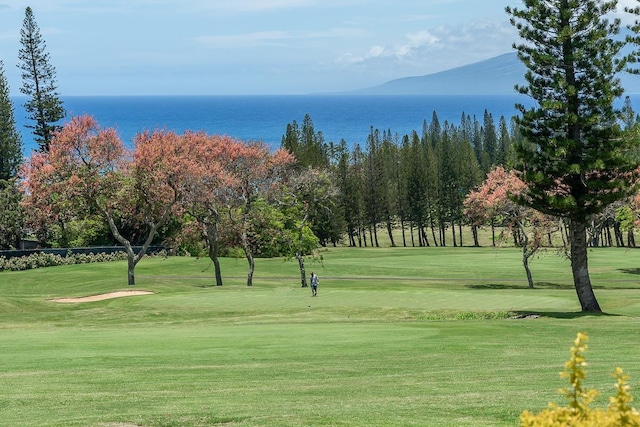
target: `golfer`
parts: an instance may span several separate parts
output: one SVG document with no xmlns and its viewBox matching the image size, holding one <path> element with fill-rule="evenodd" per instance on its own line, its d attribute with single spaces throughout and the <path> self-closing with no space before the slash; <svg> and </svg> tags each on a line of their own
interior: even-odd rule
<svg viewBox="0 0 640 427">
<path fill-rule="evenodd" d="M 317 296 L 317 289 L 319 282 L 318 276 L 313 272 L 311 272 L 310 281 L 312 293 L 312 296 Z"/>
</svg>

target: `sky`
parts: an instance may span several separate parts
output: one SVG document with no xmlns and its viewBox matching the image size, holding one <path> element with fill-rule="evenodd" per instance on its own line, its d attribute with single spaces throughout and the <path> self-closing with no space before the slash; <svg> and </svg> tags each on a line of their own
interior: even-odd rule
<svg viewBox="0 0 640 427">
<path fill-rule="evenodd" d="M 425 75 L 490 58 L 511 51 L 517 34 L 504 10 L 505 6 L 522 7 L 522 1 L 512 0 L 57 0 L 0 0 L 0 56 L 12 95 L 18 95 L 21 82 L 17 66 L 20 35 L 26 6 L 31 7 L 57 74 L 58 91 L 62 96 L 83 95 L 241 95 L 304 94 L 348 91 L 378 85 L 396 78 Z M 636 4 L 636 0 L 619 0 L 620 7 Z"/>
</svg>

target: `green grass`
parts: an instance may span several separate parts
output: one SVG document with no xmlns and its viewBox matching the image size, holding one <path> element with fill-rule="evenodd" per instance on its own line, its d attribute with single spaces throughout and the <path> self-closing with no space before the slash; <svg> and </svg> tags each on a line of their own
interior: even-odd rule
<svg viewBox="0 0 640 427">
<path fill-rule="evenodd" d="M 612 392 L 610 372 L 619 365 L 632 375 L 632 385 L 640 380 L 639 337 L 640 279 L 635 250 L 601 249 L 590 251 L 590 266 L 596 294 L 607 315 L 581 315 L 567 261 L 549 252 L 531 263 L 537 289 L 527 289 L 518 250 L 485 248 L 336 248 L 323 252 L 323 262 L 306 264 L 320 275 L 319 297 L 311 298 L 309 289 L 300 289 L 296 262 L 258 259 L 253 289 L 245 287 L 246 261 L 223 259 L 224 287 L 215 287 L 209 260 L 190 258 L 145 259 L 138 265 L 136 289 L 150 290 L 156 294 L 77 304 L 56 304 L 51 298 L 90 295 L 126 289 L 126 262 L 0 273 L 0 425 L 5 426 L 159 427 L 172 426 L 514 426 L 522 409 L 542 410 L 549 401 L 564 403 L 556 390 L 566 384 L 558 377 L 578 330 L 590 334 L 587 384 L 604 392 L 597 404 L 604 405 Z M 538 313 L 539 319 L 512 319 L 512 315 Z"/>
</svg>

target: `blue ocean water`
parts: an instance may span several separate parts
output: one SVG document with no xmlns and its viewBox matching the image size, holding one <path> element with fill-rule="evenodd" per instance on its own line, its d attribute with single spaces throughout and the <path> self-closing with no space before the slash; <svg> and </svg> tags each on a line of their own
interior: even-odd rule
<svg viewBox="0 0 640 427">
<path fill-rule="evenodd" d="M 114 127 L 124 142 L 130 146 L 136 133 L 148 130 L 164 129 L 181 132 L 188 130 L 227 135 L 246 141 L 263 141 L 274 149 L 278 147 L 288 124 L 295 120 L 301 124 L 305 114 L 309 114 L 313 121 L 315 130 L 322 132 L 326 141 L 338 142 L 343 138 L 351 147 L 356 143 L 364 143 L 371 129 L 388 130 L 401 137 L 415 130 L 421 135 L 424 120 L 430 123 L 434 110 L 442 124 L 445 120 L 458 126 L 463 112 L 471 116 L 475 115 L 482 124 L 485 109 L 491 113 L 497 125 L 499 117 L 504 116 L 509 119 L 518 113 L 514 104 L 531 102 L 525 96 L 516 94 L 497 96 L 358 96 L 328 95 L 288 96 L 74 96 L 62 98 L 69 117 L 84 114 L 92 115 L 103 127 Z M 24 126 L 28 122 L 22 105 L 26 97 L 13 97 L 17 126 L 22 135 L 26 156 L 36 147 L 30 130 Z"/>
</svg>

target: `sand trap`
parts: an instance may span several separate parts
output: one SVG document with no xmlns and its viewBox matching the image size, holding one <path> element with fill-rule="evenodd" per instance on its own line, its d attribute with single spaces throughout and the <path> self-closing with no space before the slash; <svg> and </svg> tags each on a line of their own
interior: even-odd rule
<svg viewBox="0 0 640 427">
<path fill-rule="evenodd" d="M 70 298 L 63 298 L 53 299 L 52 301 L 60 303 L 73 303 L 92 302 L 116 298 L 132 296 L 146 295 L 153 294 L 153 292 L 140 290 L 132 290 L 130 291 L 120 291 L 96 295 L 84 297 Z"/>
</svg>

